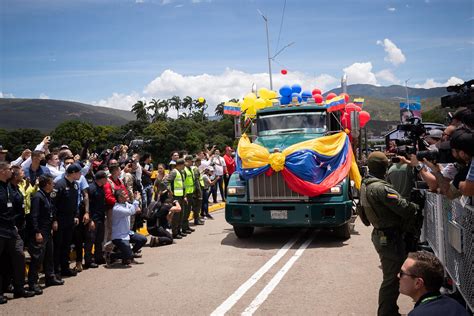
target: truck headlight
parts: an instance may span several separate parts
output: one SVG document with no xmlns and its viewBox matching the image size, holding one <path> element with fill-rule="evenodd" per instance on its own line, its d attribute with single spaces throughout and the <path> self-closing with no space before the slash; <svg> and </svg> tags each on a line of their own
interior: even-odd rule
<svg viewBox="0 0 474 316">
<path fill-rule="evenodd" d="M 246 188 L 242 186 L 235 186 L 233 187 L 228 187 L 228 192 L 227 190 L 228 195 L 245 195 L 246 191 Z"/>
</svg>

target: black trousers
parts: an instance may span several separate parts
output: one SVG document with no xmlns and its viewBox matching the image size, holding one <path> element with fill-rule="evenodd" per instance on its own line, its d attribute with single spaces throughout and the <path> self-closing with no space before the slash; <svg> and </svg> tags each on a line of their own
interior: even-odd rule
<svg viewBox="0 0 474 316">
<path fill-rule="evenodd" d="M 213 201 L 216 202 L 217 200 L 217 190 L 221 191 L 220 192 L 221 197 L 222 201 L 225 201 L 224 182 L 223 179 L 224 176 L 221 176 L 218 180 L 214 186 L 215 189 L 210 191 L 212 191 L 212 193 Z"/>
<path fill-rule="evenodd" d="M 97 263 L 104 261 L 103 250 L 103 244 L 105 233 L 105 226 L 104 222 L 95 222 L 95 230 L 91 231 L 86 228 L 84 248 L 84 257 L 86 266 L 92 262 L 92 246 L 94 246 L 94 261 Z"/>
<path fill-rule="evenodd" d="M 84 245 L 86 238 L 87 240 L 88 227 L 82 222 L 81 222 L 75 227 L 74 228 L 73 239 L 72 243 L 74 244 L 74 249 L 76 256 L 76 262 L 82 262 L 83 256 Z"/>
<path fill-rule="evenodd" d="M 11 238 L 6 238 L 0 237 L 0 258 L 4 253 L 10 261 L 13 268 L 13 283 L 15 292 L 22 292 L 24 287 L 25 279 L 24 280 L 25 266 L 25 258 L 23 250 L 24 246 L 23 242 L 20 236 L 16 232 L 16 236 Z M 0 275 L 0 291 L 3 291 L 3 277 L 1 272 Z"/>
<path fill-rule="evenodd" d="M 37 243 L 34 237 L 30 237 L 28 244 L 28 250 L 30 254 L 31 258 L 28 274 L 28 284 L 33 285 L 38 283 L 38 270 L 43 262 L 43 270 L 47 279 L 54 277 L 54 266 L 53 247 L 53 243 L 52 236 L 49 234 L 42 233 L 43 239 L 43 243 Z"/>
<path fill-rule="evenodd" d="M 54 233 L 53 237 L 54 247 L 54 263 L 55 273 L 58 274 L 62 271 L 65 271 L 69 269 L 69 254 L 73 236 L 74 222 L 62 221 L 58 221 L 58 230 Z"/>
<path fill-rule="evenodd" d="M 169 233 L 166 229 L 161 226 L 157 226 L 159 227 L 153 227 L 148 229 L 149 234 L 155 237 L 158 237 L 159 244 L 162 245 L 172 244 L 173 243 L 173 239 L 172 234 Z"/>
</svg>

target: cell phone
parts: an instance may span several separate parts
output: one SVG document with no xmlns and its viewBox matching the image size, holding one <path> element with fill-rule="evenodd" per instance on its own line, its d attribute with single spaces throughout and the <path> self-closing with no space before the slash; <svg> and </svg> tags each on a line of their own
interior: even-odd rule
<svg viewBox="0 0 474 316">
<path fill-rule="evenodd" d="M 394 163 L 400 163 L 401 159 L 398 157 L 393 157 L 392 159 L 391 157 L 391 162 Z"/>
</svg>

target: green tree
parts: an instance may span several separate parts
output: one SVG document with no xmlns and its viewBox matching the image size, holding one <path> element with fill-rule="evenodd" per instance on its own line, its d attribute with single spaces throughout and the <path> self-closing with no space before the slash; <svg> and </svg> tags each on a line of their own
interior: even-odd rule
<svg viewBox="0 0 474 316">
<path fill-rule="evenodd" d="M 174 108 L 177 112 L 177 118 L 180 118 L 179 111 L 182 107 L 182 103 L 180 97 L 178 96 L 174 96 L 168 100 L 168 103 L 171 108 Z"/>
<path fill-rule="evenodd" d="M 136 115 L 136 119 L 140 121 L 148 121 L 149 117 L 147 111 L 147 106 L 146 101 L 139 100 L 133 105 L 131 111 Z"/>
<path fill-rule="evenodd" d="M 217 116 L 222 117 L 224 116 L 224 102 L 219 103 L 216 107 L 215 112 L 216 117 Z"/>
<path fill-rule="evenodd" d="M 146 107 L 147 111 L 149 111 L 152 113 L 148 115 L 151 117 L 151 121 L 153 122 L 157 121 L 160 115 L 160 108 L 159 103 L 160 101 L 153 98 L 150 102 L 148 106 Z"/>
<path fill-rule="evenodd" d="M 193 100 L 190 96 L 186 96 L 182 101 L 182 106 L 183 110 L 189 109 L 188 110 L 188 117 L 190 117 L 193 109 L 194 103 L 193 105 Z"/>
<path fill-rule="evenodd" d="M 45 135 L 36 129 L 19 129 L 8 132 L 6 139 L 6 143 L 2 145 L 11 152 L 15 160 L 24 149 L 28 148 L 34 150 L 37 144 L 39 144 L 43 139 Z"/>
<path fill-rule="evenodd" d="M 67 144 L 74 153 L 79 153 L 86 141 L 94 140 L 95 135 L 95 129 L 92 124 L 77 120 L 72 120 L 64 122 L 57 126 L 51 134 L 52 140 L 52 144 L 55 146 L 59 146 L 62 144 Z M 94 149 L 96 144 L 93 143 L 89 148 Z"/>
</svg>

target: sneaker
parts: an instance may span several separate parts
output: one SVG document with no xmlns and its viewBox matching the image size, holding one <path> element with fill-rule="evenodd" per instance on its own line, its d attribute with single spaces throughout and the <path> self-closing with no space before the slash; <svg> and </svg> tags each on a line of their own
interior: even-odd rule
<svg viewBox="0 0 474 316">
<path fill-rule="evenodd" d="M 145 262 L 141 262 L 134 260 L 136 259 L 131 259 L 130 262 L 130 264 L 142 264 Z"/>
<path fill-rule="evenodd" d="M 41 288 L 40 288 L 38 284 L 32 284 L 34 285 L 29 285 L 28 290 L 33 292 L 36 294 L 34 295 L 39 295 L 43 294 L 43 292 Z"/>
<path fill-rule="evenodd" d="M 141 258 L 142 256 L 143 255 L 137 252 L 135 253 L 133 253 L 133 258 Z"/>
<path fill-rule="evenodd" d="M 187 231 L 193 232 L 196 230 L 190 227 L 188 229 L 187 227 Z"/>
<path fill-rule="evenodd" d="M 194 224 L 197 225 L 204 225 L 204 222 L 197 219 L 198 220 L 194 220 Z"/>
</svg>

